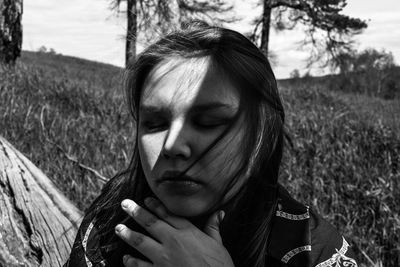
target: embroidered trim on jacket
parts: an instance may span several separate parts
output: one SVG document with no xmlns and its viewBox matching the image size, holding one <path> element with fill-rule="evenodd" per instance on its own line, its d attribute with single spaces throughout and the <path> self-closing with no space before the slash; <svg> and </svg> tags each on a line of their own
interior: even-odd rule
<svg viewBox="0 0 400 267">
<path fill-rule="evenodd" d="M 85 233 L 84 238 L 82 242 L 82 244 L 84 251 L 85 258 L 86 264 L 88 267 L 92 267 L 92 263 L 90 261 L 87 257 L 86 254 L 86 250 L 88 238 L 92 229 L 94 225 L 93 222 L 91 222 L 88 227 Z"/>
<path fill-rule="evenodd" d="M 292 214 L 278 210 L 277 212 L 276 210 L 276 216 L 291 220 L 303 220 L 308 219 L 310 218 L 309 213 L 309 208 L 307 205 L 307 209 L 306 213 L 298 215 Z"/>
<path fill-rule="evenodd" d="M 292 250 L 287 253 L 282 257 L 281 261 L 285 263 L 289 263 L 287 262 L 294 256 L 304 251 L 311 251 L 311 245 L 307 245 L 305 246 L 299 247 Z"/>
<path fill-rule="evenodd" d="M 351 267 L 356 267 L 358 266 L 355 260 L 349 257 L 345 256 L 346 251 L 347 252 L 349 245 L 346 240 L 342 237 L 343 241 L 342 246 L 339 250 L 335 249 L 337 253 L 333 254 L 331 258 L 323 262 L 319 263 L 316 267 L 338 267 L 342 266 Z"/>
</svg>

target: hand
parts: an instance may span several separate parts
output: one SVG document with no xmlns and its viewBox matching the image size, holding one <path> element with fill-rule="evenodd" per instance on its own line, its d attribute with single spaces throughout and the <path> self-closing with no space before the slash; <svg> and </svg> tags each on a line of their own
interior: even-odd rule
<svg viewBox="0 0 400 267">
<path fill-rule="evenodd" d="M 201 266 L 214 267 L 225 266 L 230 267 L 234 265 L 228 252 L 223 245 L 219 230 L 219 224 L 223 217 L 223 211 L 214 213 L 209 219 L 203 233 L 186 219 L 170 214 L 161 202 L 153 198 L 149 198 L 144 201 L 150 212 L 139 206 L 133 200 L 124 200 L 121 207 L 136 221 L 150 233 L 152 237 L 147 236 L 131 230 L 124 225 L 120 224 L 116 226 L 116 232 L 118 236 L 153 262 L 151 263 L 126 255 L 124 257 L 124 264 L 126 267 L 135 266 L 146 267 L 150 266 L 161 267 L 175 267 L 179 266 L 190 267 L 203 267 Z"/>
</svg>

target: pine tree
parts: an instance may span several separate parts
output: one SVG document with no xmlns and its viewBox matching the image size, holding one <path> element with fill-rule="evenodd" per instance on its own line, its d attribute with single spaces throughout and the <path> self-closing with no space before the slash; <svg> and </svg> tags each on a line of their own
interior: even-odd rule
<svg viewBox="0 0 400 267">
<path fill-rule="evenodd" d="M 21 22 L 23 7 L 23 0 L 0 0 L 0 63 L 2 62 L 8 64 L 14 64 L 16 60 L 21 54 L 22 38 L 22 27 Z"/>
<path fill-rule="evenodd" d="M 262 0 L 263 12 L 261 16 L 254 21 L 255 27 L 251 37 L 254 41 L 258 41 L 260 49 L 268 56 L 269 44 L 269 36 L 270 28 L 273 27 L 278 30 L 294 29 L 299 23 L 305 26 L 306 38 L 303 45 L 311 45 L 312 51 L 309 61 L 310 64 L 319 60 L 325 58 L 324 62 L 327 62 L 344 51 L 350 50 L 352 43 L 351 37 L 361 32 L 367 26 L 366 22 L 360 19 L 350 17 L 341 13 L 347 4 L 345 0 Z"/>
<path fill-rule="evenodd" d="M 165 33 L 178 26 L 185 21 L 196 19 L 205 20 L 214 24 L 233 21 L 236 20 L 230 16 L 217 16 L 232 10 L 232 6 L 227 4 L 222 0 L 212 0 L 210 1 L 196 0 L 112 0 L 112 9 L 116 10 L 120 12 L 119 8 L 122 3 L 126 3 L 127 9 L 127 31 L 125 59 L 127 64 L 130 58 L 136 56 L 136 45 L 139 32 L 147 40 L 152 40 L 157 35 Z"/>
</svg>

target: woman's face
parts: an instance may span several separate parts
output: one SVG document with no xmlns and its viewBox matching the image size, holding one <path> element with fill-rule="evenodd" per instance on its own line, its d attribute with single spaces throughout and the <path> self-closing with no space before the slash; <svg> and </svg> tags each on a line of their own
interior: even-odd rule
<svg viewBox="0 0 400 267">
<path fill-rule="evenodd" d="M 201 215 L 211 210 L 222 197 L 224 203 L 234 195 L 245 182 L 245 177 L 240 177 L 236 183 L 231 187 L 227 194 L 223 196 L 226 187 L 236 173 L 242 161 L 241 148 L 243 136 L 242 120 L 241 116 L 229 131 L 204 157 L 200 157 L 210 144 L 218 138 L 233 120 L 239 109 L 239 98 L 237 90 L 221 73 L 211 66 L 211 60 L 207 57 L 193 59 L 173 58 L 159 63 L 148 76 L 144 85 L 140 103 L 138 132 L 140 157 L 146 179 L 151 189 L 170 211 L 176 215 L 189 217 Z M 194 163 L 184 176 L 178 176 L 184 171 Z"/>
</svg>

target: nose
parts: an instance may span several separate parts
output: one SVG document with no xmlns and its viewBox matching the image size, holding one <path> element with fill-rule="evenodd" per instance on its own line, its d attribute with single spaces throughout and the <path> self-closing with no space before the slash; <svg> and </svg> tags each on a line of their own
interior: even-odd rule
<svg viewBox="0 0 400 267">
<path fill-rule="evenodd" d="M 188 127 L 183 120 L 179 120 L 171 123 L 169 130 L 168 130 L 163 149 L 163 156 L 168 159 L 173 158 L 188 159 L 191 155 L 190 138 L 189 140 L 190 135 Z"/>
</svg>

